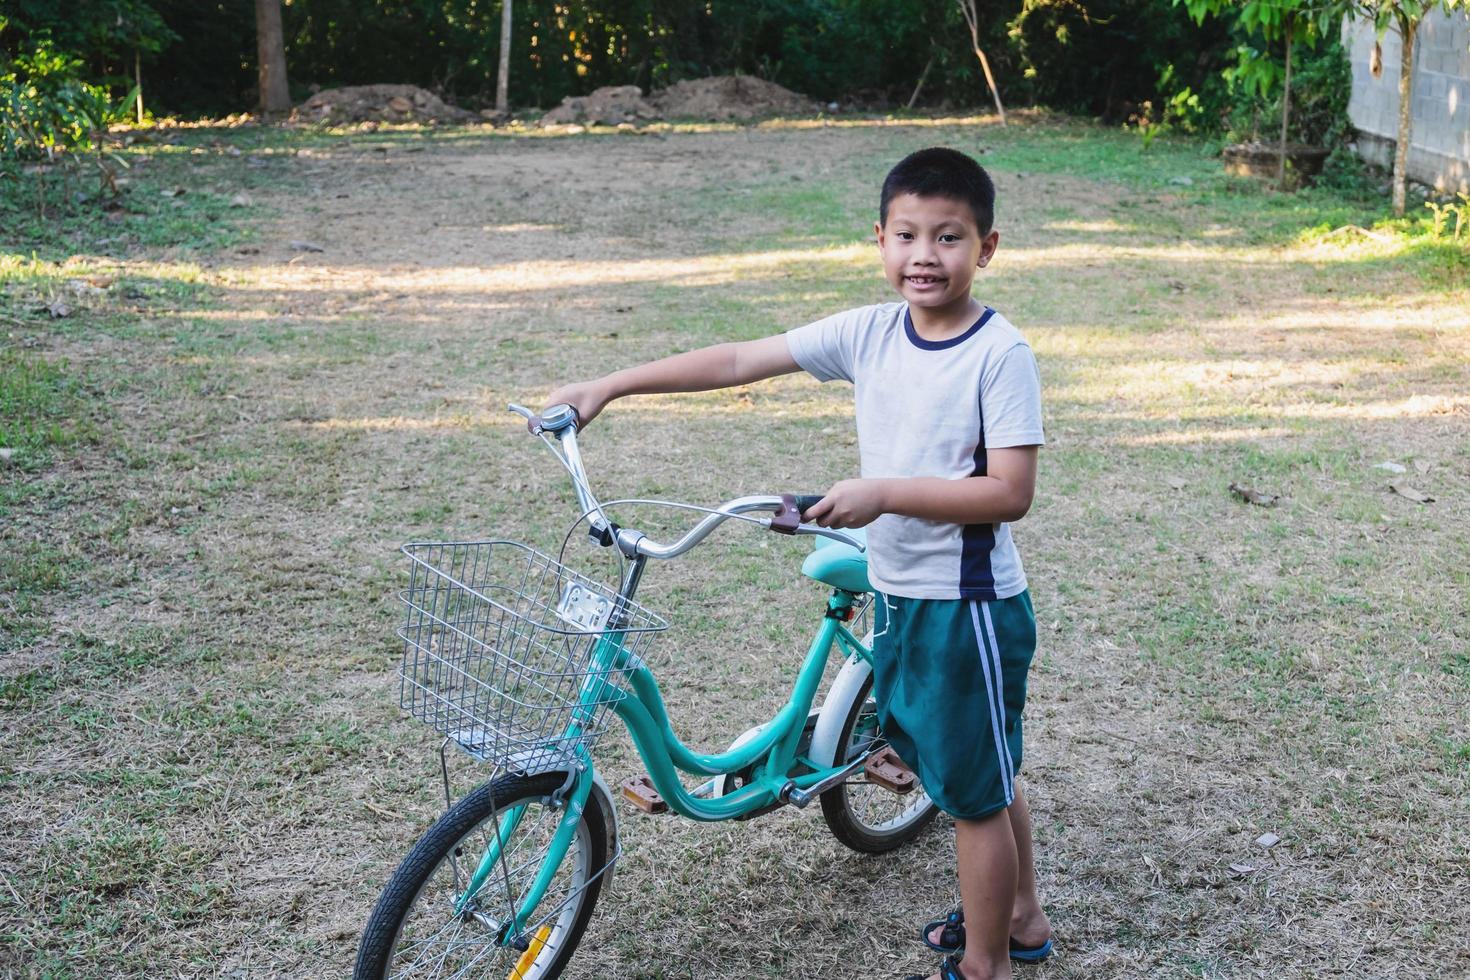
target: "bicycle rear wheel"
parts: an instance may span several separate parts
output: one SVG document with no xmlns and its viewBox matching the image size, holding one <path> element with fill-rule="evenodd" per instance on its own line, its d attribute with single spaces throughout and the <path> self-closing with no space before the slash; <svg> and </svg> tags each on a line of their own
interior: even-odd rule
<svg viewBox="0 0 1470 980">
<path fill-rule="evenodd" d="M 834 836 L 851 849 L 865 853 L 884 853 L 895 849 L 917 836 L 937 815 L 937 807 L 920 786 L 903 795 L 869 780 L 862 771 L 822 794 L 820 798 L 824 818 Z M 883 741 L 872 691 L 872 677 L 870 673 L 856 692 L 838 738 L 835 765 L 859 757 L 875 745 Z"/>
<path fill-rule="evenodd" d="M 549 807 L 550 796 L 566 782 L 564 772 L 531 776 L 507 775 L 474 790 L 443 815 L 421 839 L 391 876 L 363 932 L 354 973 L 355 980 L 475 976 L 499 978 L 511 975 L 521 980 L 553 980 L 560 975 L 577 947 L 598 898 L 608 860 L 607 815 L 601 793 L 590 794 L 570 848 L 527 932 L 532 947 L 525 953 L 499 944 L 502 927 L 514 915 L 517 903 L 538 872 L 564 810 Z M 463 913 L 453 909 L 480 860 L 496 838 L 499 816 L 517 805 L 527 808 L 504 852 L 505 864 L 497 866 Z"/>
</svg>

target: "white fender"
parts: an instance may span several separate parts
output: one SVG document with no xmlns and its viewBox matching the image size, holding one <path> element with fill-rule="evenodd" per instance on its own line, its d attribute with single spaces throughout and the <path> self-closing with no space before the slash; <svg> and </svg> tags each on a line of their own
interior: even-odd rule
<svg viewBox="0 0 1470 980">
<path fill-rule="evenodd" d="M 616 866 L 615 857 L 618 853 L 618 838 L 617 809 L 614 803 L 614 799 L 606 782 L 600 773 L 595 772 L 592 792 L 600 795 L 606 817 L 605 824 L 609 859 L 611 863 L 603 876 L 603 886 L 604 892 L 610 885 Z"/>
<path fill-rule="evenodd" d="M 813 762 L 825 766 L 835 766 L 839 735 L 860 689 L 871 673 L 871 666 L 867 661 L 850 655 L 837 675 L 823 702 L 810 744 L 809 756 Z M 864 638 L 864 645 L 871 647 L 872 633 Z"/>
<path fill-rule="evenodd" d="M 726 775 L 718 775 L 712 777 L 693 792 L 696 797 L 711 799 L 728 795 L 734 788 L 729 781 L 734 778 Z M 755 726 L 748 729 L 735 739 L 726 751 L 732 751 L 748 743 L 761 734 L 765 726 Z"/>
<path fill-rule="evenodd" d="M 599 794 L 602 798 L 608 849 L 610 859 L 617 854 L 618 836 L 617 811 L 612 793 L 602 775 L 594 769 L 594 784 L 591 792 Z M 565 760 L 549 753 L 534 753 L 536 765 L 519 768 L 525 775 L 533 775 L 546 772 L 565 772 L 568 764 Z M 603 876 L 605 888 L 610 882 L 616 863 L 614 859 Z M 510 764 L 514 766 L 516 760 L 513 756 Z"/>
</svg>

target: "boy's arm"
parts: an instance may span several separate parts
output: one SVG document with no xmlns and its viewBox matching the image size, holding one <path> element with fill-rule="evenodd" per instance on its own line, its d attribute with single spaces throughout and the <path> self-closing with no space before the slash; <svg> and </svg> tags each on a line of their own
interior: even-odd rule
<svg viewBox="0 0 1470 980">
<path fill-rule="evenodd" d="M 582 426 L 590 423 L 610 401 L 626 395 L 701 391 L 736 386 L 800 370 L 790 351 L 786 337 L 779 334 L 754 341 L 720 344 L 684 353 L 614 372 L 596 380 L 566 385 L 552 392 L 546 404 L 571 404 L 576 408 Z"/>
<path fill-rule="evenodd" d="M 987 475 L 956 479 L 931 477 L 843 480 L 833 486 L 819 503 L 805 511 L 803 518 L 828 528 L 864 527 L 885 512 L 955 524 L 980 524 L 1018 521 L 1028 511 L 1034 495 L 1038 454 L 1036 445 L 987 450 Z"/>
</svg>

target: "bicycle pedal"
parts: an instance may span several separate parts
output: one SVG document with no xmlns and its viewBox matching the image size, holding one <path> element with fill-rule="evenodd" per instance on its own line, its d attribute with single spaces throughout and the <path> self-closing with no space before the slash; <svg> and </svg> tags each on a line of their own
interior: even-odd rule
<svg viewBox="0 0 1470 980">
<path fill-rule="evenodd" d="M 622 796 L 640 810 L 651 815 L 668 812 L 668 804 L 657 791 L 647 775 L 637 775 L 626 778 L 619 783 L 619 790 Z"/>
<path fill-rule="evenodd" d="M 885 747 L 867 760 L 863 769 L 869 781 L 900 795 L 904 795 L 914 790 L 917 784 L 917 778 L 914 772 L 907 767 L 891 747 Z"/>
</svg>

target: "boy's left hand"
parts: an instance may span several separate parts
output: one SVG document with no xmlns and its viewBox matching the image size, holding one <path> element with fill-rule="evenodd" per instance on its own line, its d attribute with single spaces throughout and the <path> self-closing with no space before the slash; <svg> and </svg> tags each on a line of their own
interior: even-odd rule
<svg viewBox="0 0 1470 980">
<path fill-rule="evenodd" d="M 834 484 L 819 502 L 803 513 L 803 520 L 830 528 L 855 528 L 864 527 L 885 512 L 884 502 L 883 481 L 871 479 L 848 479 Z"/>
</svg>

